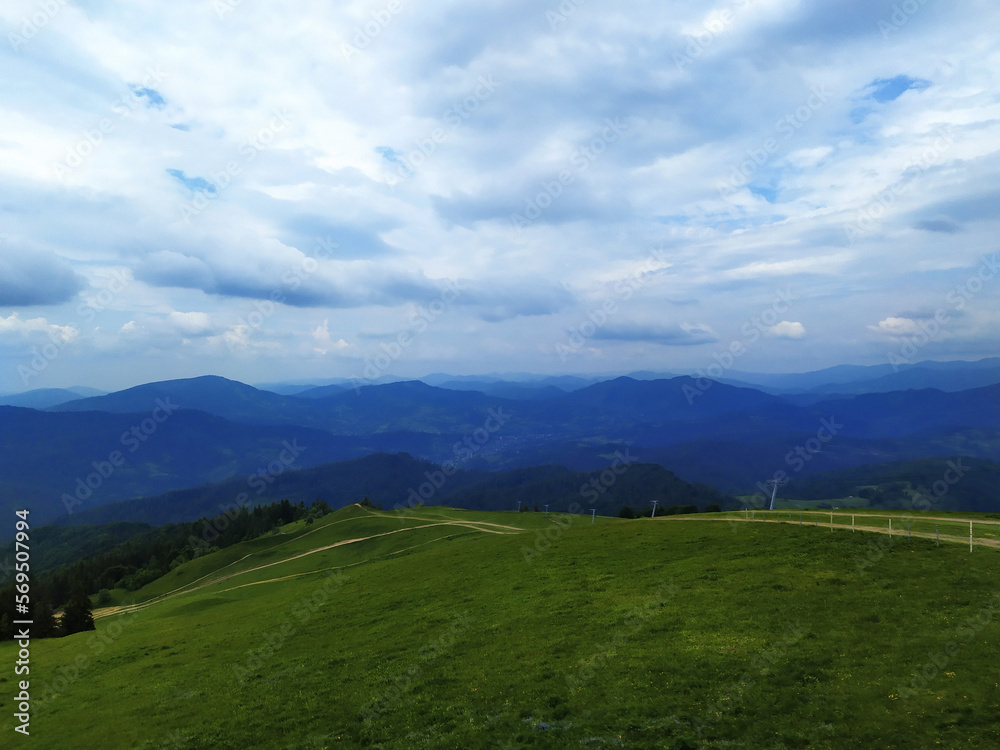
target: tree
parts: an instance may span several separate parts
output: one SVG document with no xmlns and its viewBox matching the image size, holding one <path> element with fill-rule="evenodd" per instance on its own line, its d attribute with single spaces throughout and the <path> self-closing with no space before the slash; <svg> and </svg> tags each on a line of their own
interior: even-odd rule
<svg viewBox="0 0 1000 750">
<path fill-rule="evenodd" d="M 77 588 L 65 607 L 62 620 L 64 635 L 96 629 L 93 618 L 92 605 L 89 598 L 83 588 Z"/>
<path fill-rule="evenodd" d="M 620 510 L 618 514 L 619 518 L 634 519 L 635 517 L 635 512 L 629 505 L 624 505 Z"/>
<path fill-rule="evenodd" d="M 33 622 L 32 635 L 39 638 L 54 637 L 58 634 L 58 627 L 51 604 L 46 600 L 41 600 L 33 613 Z"/>
<path fill-rule="evenodd" d="M 5 611 L 0 618 L 0 641 L 9 640 L 13 638 L 14 632 L 14 628 L 10 617 Z"/>
</svg>

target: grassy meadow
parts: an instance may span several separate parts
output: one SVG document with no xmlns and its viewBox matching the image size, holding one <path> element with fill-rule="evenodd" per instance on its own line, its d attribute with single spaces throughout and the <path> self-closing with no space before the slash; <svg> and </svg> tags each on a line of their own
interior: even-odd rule
<svg viewBox="0 0 1000 750">
<path fill-rule="evenodd" d="M 32 642 L 32 718 L 30 739 L 12 732 L 13 666 L 0 673 L 4 746 L 70 749 L 423 748 L 996 748 L 1000 742 L 1000 550 L 956 544 L 794 523 L 747 523 L 735 519 L 619 519 L 530 513 L 486 513 L 430 507 L 398 514 L 354 507 L 188 562 L 136 593 L 113 592 L 119 605 L 97 612 L 97 632 Z M 14 665 L 15 644 L 2 643 L 0 665 Z"/>
</svg>

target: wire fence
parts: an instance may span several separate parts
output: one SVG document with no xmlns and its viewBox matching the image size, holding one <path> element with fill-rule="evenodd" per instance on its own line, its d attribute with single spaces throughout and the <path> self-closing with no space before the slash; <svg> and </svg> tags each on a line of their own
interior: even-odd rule
<svg viewBox="0 0 1000 750">
<path fill-rule="evenodd" d="M 838 530 L 872 532 L 901 536 L 932 539 L 937 542 L 968 543 L 971 551 L 974 545 L 1000 547 L 1000 521 L 981 519 L 929 516 L 909 516 L 897 514 L 857 513 L 832 511 L 760 510 L 747 509 L 723 515 L 730 520 L 754 522 L 794 524 L 828 528 L 832 531 Z"/>
</svg>

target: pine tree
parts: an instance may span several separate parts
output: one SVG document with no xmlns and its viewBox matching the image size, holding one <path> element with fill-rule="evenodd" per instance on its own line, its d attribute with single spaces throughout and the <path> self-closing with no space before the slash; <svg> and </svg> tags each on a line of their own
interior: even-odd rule
<svg viewBox="0 0 1000 750">
<path fill-rule="evenodd" d="M 4 612 L 0 618 L 0 641 L 9 640 L 13 638 L 14 630 L 12 622 L 8 613 Z"/>
<path fill-rule="evenodd" d="M 41 638 L 52 637 L 58 635 L 57 626 L 52 607 L 47 600 L 41 600 L 34 610 L 33 615 L 33 621 L 32 636 Z"/>
<path fill-rule="evenodd" d="M 62 619 L 64 636 L 79 632 L 96 629 L 93 618 L 91 602 L 83 588 L 77 588 L 66 605 Z"/>
</svg>

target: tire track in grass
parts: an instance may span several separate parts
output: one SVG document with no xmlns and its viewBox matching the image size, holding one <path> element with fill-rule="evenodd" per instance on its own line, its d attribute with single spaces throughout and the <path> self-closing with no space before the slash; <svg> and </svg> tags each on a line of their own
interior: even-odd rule
<svg viewBox="0 0 1000 750">
<path fill-rule="evenodd" d="M 302 539 L 306 534 L 300 535 L 274 546 L 247 555 L 178 588 L 143 602 L 132 605 L 122 605 L 94 610 L 94 620 L 118 614 L 135 612 L 182 595 L 193 593 L 199 590 L 232 578 L 296 560 L 314 554 L 350 544 L 408 531 L 412 531 L 440 526 L 458 526 L 478 532 L 504 535 L 520 533 L 523 529 L 484 522 L 468 521 L 443 521 L 402 528 L 363 537 L 342 540 L 276 561 L 206 580 L 204 580 L 260 552 L 271 551 L 290 542 Z M 500 531 L 495 529 L 481 528 L 482 525 L 495 526 L 513 531 Z M 275 580 L 309 574 L 305 573 L 270 580 Z M 253 584 L 245 584 L 225 590 L 227 591 Z M 447 535 L 434 541 L 439 541 L 455 535 Z M 326 526 L 307 533 L 323 530 Z M 417 520 L 425 520 L 410 516 Z M 193 585 L 205 581 L 197 586 Z M 413 548 L 423 545 L 414 545 Z"/>
</svg>

